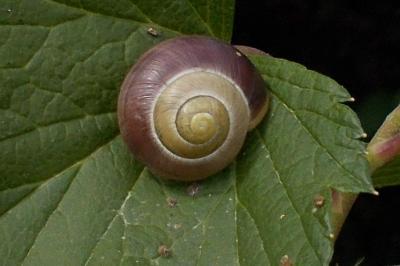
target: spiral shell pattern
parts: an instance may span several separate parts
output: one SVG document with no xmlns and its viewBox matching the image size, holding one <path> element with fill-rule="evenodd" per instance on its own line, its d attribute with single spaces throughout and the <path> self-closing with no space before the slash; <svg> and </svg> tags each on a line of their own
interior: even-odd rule
<svg viewBox="0 0 400 266">
<path fill-rule="evenodd" d="M 118 106 L 118 115 L 122 136 L 137 159 L 145 163 L 153 173 L 165 178 L 189 181 L 201 179 L 213 174 L 224 168 L 235 158 L 243 144 L 248 130 L 252 129 L 267 112 L 268 96 L 264 81 L 247 58 L 230 45 L 210 38 L 194 36 L 176 38 L 163 42 L 145 53 L 128 74 L 122 86 Z"/>
</svg>

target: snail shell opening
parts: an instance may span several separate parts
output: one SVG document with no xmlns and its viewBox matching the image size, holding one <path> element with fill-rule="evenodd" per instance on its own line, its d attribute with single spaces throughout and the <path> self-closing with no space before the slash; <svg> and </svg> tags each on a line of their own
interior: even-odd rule
<svg viewBox="0 0 400 266">
<path fill-rule="evenodd" d="M 146 52 L 125 78 L 118 103 L 119 122 L 122 135 L 135 157 L 146 164 L 153 173 L 166 178 L 187 181 L 202 179 L 219 171 L 232 162 L 242 147 L 248 130 L 252 129 L 261 119 L 267 111 L 268 99 L 264 81 L 246 57 L 242 55 L 231 46 L 211 38 L 193 36 L 176 38 L 162 43 Z"/>
</svg>

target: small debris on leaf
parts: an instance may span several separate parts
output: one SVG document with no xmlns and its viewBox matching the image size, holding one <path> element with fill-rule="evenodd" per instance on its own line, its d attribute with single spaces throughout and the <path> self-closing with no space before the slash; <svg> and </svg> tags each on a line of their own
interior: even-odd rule
<svg viewBox="0 0 400 266">
<path fill-rule="evenodd" d="M 170 197 L 167 198 L 167 203 L 168 207 L 173 208 L 174 206 L 175 208 L 178 202 L 177 199 Z"/>
<path fill-rule="evenodd" d="M 159 36 L 159 32 L 155 29 L 152 27 L 151 27 L 147 29 L 147 33 L 152 36 L 157 37 Z"/>
<path fill-rule="evenodd" d="M 173 228 L 174 226 L 174 229 L 180 229 L 182 226 L 182 224 L 174 224 Z"/>
<path fill-rule="evenodd" d="M 189 186 L 188 187 L 186 191 L 188 195 L 193 197 L 197 195 L 198 194 L 200 189 L 200 185 L 197 183 L 193 183 Z"/>
<path fill-rule="evenodd" d="M 314 206 L 317 208 L 319 208 L 323 207 L 325 202 L 325 198 L 321 195 L 318 195 L 314 197 Z"/>
<path fill-rule="evenodd" d="M 161 245 L 158 249 L 158 254 L 162 257 L 170 257 L 172 253 L 170 249 L 165 245 Z"/>
<path fill-rule="evenodd" d="M 290 259 L 288 255 L 284 255 L 284 257 L 283 255 L 280 261 L 280 266 L 292 266 L 293 264 Z"/>
</svg>

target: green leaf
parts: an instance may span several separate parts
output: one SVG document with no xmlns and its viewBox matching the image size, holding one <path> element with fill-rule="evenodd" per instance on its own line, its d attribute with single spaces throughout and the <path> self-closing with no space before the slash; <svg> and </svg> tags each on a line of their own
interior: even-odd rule
<svg viewBox="0 0 400 266">
<path fill-rule="evenodd" d="M 143 52 L 162 40 L 181 34 L 209 34 L 228 40 L 231 33 L 233 5 L 231 1 L 143 1 L 124 0 L 109 1 L 0 0 L 0 261 L 0 265 L 275 265 L 285 256 L 297 265 L 327 265 L 332 253 L 330 217 L 330 188 L 351 192 L 372 191 L 363 144 L 356 139 L 363 134 L 357 118 L 350 109 L 340 103 L 351 98 L 344 89 L 331 80 L 296 64 L 270 57 L 251 57 L 272 89 L 271 112 L 259 128 L 251 133 L 237 161 L 220 173 L 200 183 L 198 195 L 188 196 L 188 185 L 163 181 L 153 176 L 131 156 L 118 133 L 115 110 L 119 88 L 125 74 Z M 313 202 L 316 195 L 325 196 L 325 206 L 316 210 Z M 160 256 L 157 249 L 164 244 L 173 252 L 169 258 Z M 153 27 L 159 34 L 155 37 L 146 31 Z M 172 199 L 177 201 L 176 207 L 169 204 Z"/>
<path fill-rule="evenodd" d="M 228 39 L 232 26 L 232 8 L 229 1 L 206 3 L 185 1 L 102 1 L 0 0 L 0 230 L 0 265 L 39 264 L 51 264 L 51 259 L 57 259 L 57 264 L 76 265 L 88 260 L 90 250 L 94 248 L 110 222 L 119 220 L 115 215 L 144 167 L 133 161 L 119 140 L 115 109 L 120 86 L 125 74 L 141 54 L 155 44 L 178 34 L 207 34 Z M 151 27 L 158 31 L 158 36 L 152 36 L 146 31 Z M 74 245 L 69 254 L 63 252 L 68 245 Z M 47 245 L 46 252 L 40 250 Z M 43 262 L 36 262 L 39 257 Z M 221 19 L 219 23 L 214 17 Z M 211 17 L 214 21 L 208 22 Z"/>
<path fill-rule="evenodd" d="M 231 40 L 233 20 L 234 6 L 234 0 L 217 0 L 219 1 L 211 0 L 184 0 L 191 3 L 193 7 L 198 13 L 202 20 L 208 25 L 209 33 L 224 40 L 229 41 Z M 159 2 L 164 2 L 162 1 L 156 1 Z"/>
<path fill-rule="evenodd" d="M 332 80 L 295 63 L 267 56 L 251 56 L 254 62 L 271 88 L 272 102 L 268 119 L 249 136 L 247 145 L 237 163 L 237 175 L 238 227 L 242 233 L 238 234 L 240 258 L 245 265 L 255 265 L 257 261 L 261 261 L 260 265 L 276 265 L 285 254 L 295 265 L 328 265 L 333 250 L 332 229 L 330 222 L 331 198 L 331 188 L 349 192 L 373 191 L 365 153 L 365 144 L 358 140 L 363 134 L 358 118 L 347 106 L 340 103 L 351 98 L 345 89 Z M 319 196 L 323 196 L 325 200 L 324 208 L 319 209 L 314 206 L 314 199 Z"/>
</svg>

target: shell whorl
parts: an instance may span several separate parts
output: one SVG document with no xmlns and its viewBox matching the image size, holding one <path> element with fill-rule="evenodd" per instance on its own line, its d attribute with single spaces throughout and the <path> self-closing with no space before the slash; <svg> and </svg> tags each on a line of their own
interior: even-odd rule
<svg viewBox="0 0 400 266">
<path fill-rule="evenodd" d="M 211 155 L 219 148 L 227 149 L 232 145 L 236 144 L 231 141 L 238 142 L 246 135 L 249 116 L 249 111 L 247 103 L 239 88 L 230 80 L 220 74 L 200 69 L 192 69 L 181 74 L 166 84 L 165 88 L 161 91 L 155 101 L 155 107 L 153 112 L 153 121 L 156 135 L 160 141 L 169 151 L 183 159 L 197 159 L 206 157 Z M 224 143 L 226 147 L 221 147 Z"/>
<path fill-rule="evenodd" d="M 132 69 L 125 79 L 119 99 L 118 110 L 119 120 L 122 136 L 136 157 L 147 164 L 152 172 L 166 178 L 190 181 L 204 178 L 224 168 L 235 158 L 244 142 L 247 131 L 252 128 L 265 113 L 268 100 L 264 82 L 250 62 L 241 54 L 231 46 L 210 38 L 200 37 L 181 37 L 164 42 L 147 52 Z"/>
</svg>

